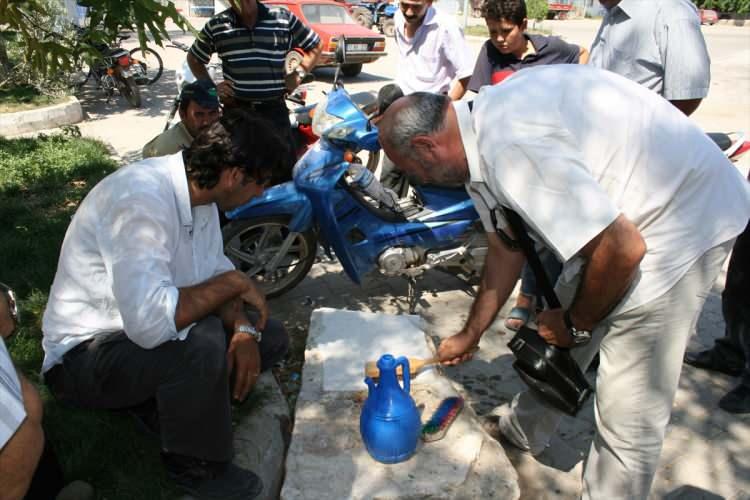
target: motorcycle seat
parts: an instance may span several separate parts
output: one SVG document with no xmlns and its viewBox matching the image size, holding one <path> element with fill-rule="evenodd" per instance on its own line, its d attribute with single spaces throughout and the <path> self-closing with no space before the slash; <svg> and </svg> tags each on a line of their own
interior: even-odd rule
<svg viewBox="0 0 750 500">
<path fill-rule="evenodd" d="M 351 100 L 366 114 L 374 113 L 377 109 L 377 95 L 371 92 L 359 92 L 350 95 Z"/>
<path fill-rule="evenodd" d="M 722 133 L 707 133 L 708 137 L 716 143 L 719 148 L 723 151 L 727 150 L 732 146 L 733 142 L 731 138 L 728 134 Z"/>
</svg>

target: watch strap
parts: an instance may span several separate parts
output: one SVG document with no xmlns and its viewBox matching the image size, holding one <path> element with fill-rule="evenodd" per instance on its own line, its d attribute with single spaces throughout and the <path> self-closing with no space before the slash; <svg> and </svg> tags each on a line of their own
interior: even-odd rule
<svg viewBox="0 0 750 500">
<path fill-rule="evenodd" d="M 253 325 L 243 324 L 236 327 L 235 330 L 236 332 L 240 332 L 248 335 L 254 338 L 257 342 L 261 342 L 262 337 L 262 333 L 255 328 Z"/>
</svg>

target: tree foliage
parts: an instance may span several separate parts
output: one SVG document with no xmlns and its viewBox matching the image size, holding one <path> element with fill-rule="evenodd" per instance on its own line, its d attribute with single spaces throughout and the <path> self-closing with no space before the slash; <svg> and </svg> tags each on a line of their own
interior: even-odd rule
<svg viewBox="0 0 750 500">
<path fill-rule="evenodd" d="M 133 29 L 143 47 L 149 39 L 160 45 L 164 39 L 169 39 L 166 23 L 170 20 L 183 30 L 192 29 L 187 20 L 178 13 L 173 3 L 166 0 L 82 0 L 78 2 L 89 9 L 90 27 L 86 36 L 82 37 L 80 32 L 73 30 L 65 18 L 61 0 L 0 0 L 0 56 L 4 54 L 8 42 L 15 42 L 21 47 L 23 62 L 29 65 L 29 69 L 47 76 L 63 71 L 70 71 L 82 53 L 94 57 L 96 44 L 111 43 L 118 32 L 124 29 Z M 9 62 L 0 57 L 0 64 L 7 71 Z"/>
<path fill-rule="evenodd" d="M 750 13 L 750 0 L 702 0 L 697 2 L 696 2 L 699 8 L 713 9 L 721 12 L 730 13 L 746 14 Z"/>
<path fill-rule="evenodd" d="M 531 19 L 535 21 L 539 21 L 545 19 L 547 15 L 549 9 L 548 0 L 526 0 L 527 16 Z"/>
</svg>

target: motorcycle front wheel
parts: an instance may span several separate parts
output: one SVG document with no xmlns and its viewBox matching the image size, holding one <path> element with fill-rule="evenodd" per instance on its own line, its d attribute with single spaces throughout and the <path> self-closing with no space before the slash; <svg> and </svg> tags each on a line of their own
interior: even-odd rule
<svg viewBox="0 0 750 500">
<path fill-rule="evenodd" d="M 117 79 L 117 85 L 120 92 L 125 98 L 131 106 L 137 108 L 141 106 L 141 95 L 133 77 L 128 77 L 124 79 L 120 78 Z"/>
<path fill-rule="evenodd" d="M 266 216 L 231 221 L 223 227 L 224 252 L 238 270 L 242 271 L 258 284 L 268 298 L 272 298 L 283 294 L 296 286 L 308 273 L 315 260 L 317 252 L 317 239 L 313 229 L 300 233 L 293 233 L 289 229 L 290 216 Z"/>
</svg>

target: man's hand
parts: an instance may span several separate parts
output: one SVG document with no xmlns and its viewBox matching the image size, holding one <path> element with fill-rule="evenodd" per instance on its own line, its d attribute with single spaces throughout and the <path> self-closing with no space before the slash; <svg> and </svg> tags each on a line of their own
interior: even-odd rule
<svg viewBox="0 0 750 500">
<path fill-rule="evenodd" d="M 227 102 L 231 102 L 234 98 L 234 91 L 230 83 L 226 80 L 221 82 L 217 86 L 217 92 L 220 99 L 222 103 L 226 104 Z"/>
<path fill-rule="evenodd" d="M 234 387 L 233 396 L 235 400 L 240 401 L 244 400 L 257 381 L 260 373 L 261 366 L 261 362 L 258 344 L 254 338 L 245 333 L 235 331 L 231 339 L 227 354 L 227 362 L 230 375 L 234 373 Z"/>
<path fill-rule="evenodd" d="M 259 314 L 259 318 L 255 326 L 259 331 L 264 331 L 269 314 L 267 303 L 263 292 L 257 287 L 253 281 L 248 278 L 248 289 L 241 295 L 241 299 L 246 303 L 254 307 Z"/>
<path fill-rule="evenodd" d="M 537 314 L 537 323 L 539 335 L 549 344 L 561 347 L 568 348 L 573 345 L 573 336 L 565 325 L 564 316 L 564 310 L 561 308 L 542 311 Z"/>
<path fill-rule="evenodd" d="M 469 333 L 465 330 L 462 331 L 442 341 L 438 349 L 438 357 L 443 365 L 456 365 L 462 363 L 471 359 L 481 336 L 476 336 Z"/>
<path fill-rule="evenodd" d="M 302 80 L 300 76 L 297 72 L 296 70 L 289 74 L 285 77 L 285 81 L 287 92 L 291 93 L 300 85 Z"/>
</svg>

